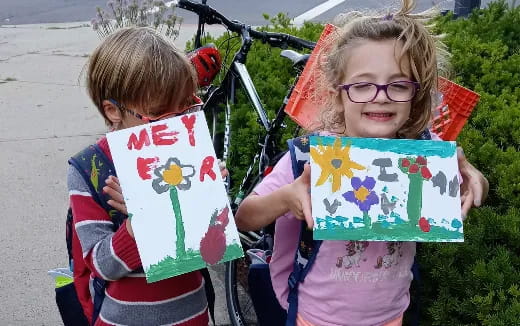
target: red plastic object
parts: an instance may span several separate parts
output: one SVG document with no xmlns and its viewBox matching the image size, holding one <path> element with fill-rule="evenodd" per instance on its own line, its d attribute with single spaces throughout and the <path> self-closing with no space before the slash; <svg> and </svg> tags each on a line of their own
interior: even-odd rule
<svg viewBox="0 0 520 326">
<path fill-rule="evenodd" d="M 472 91 L 446 79 L 441 77 L 438 81 L 439 89 L 443 97 L 441 104 L 434 109 L 434 117 L 432 123 L 431 130 L 440 136 L 444 140 L 448 141 L 455 140 L 461 131 L 470 115 L 480 98 L 479 94 Z"/>
<path fill-rule="evenodd" d="M 335 36 L 329 37 L 330 34 L 338 30 L 336 26 L 327 24 L 318 41 L 290 97 L 286 106 L 285 111 L 297 124 L 308 130 L 316 122 L 319 115 L 319 111 L 323 106 L 328 95 L 326 89 L 319 89 L 320 78 L 322 77 L 318 64 L 318 60 L 322 52 L 327 50 L 326 47 L 331 45 L 331 39 Z M 442 95 L 442 103 L 434 109 L 433 119 L 431 125 L 431 130 L 437 134 L 444 140 L 455 140 L 465 124 L 473 109 L 479 101 L 480 96 L 476 93 L 442 77 L 438 79 L 439 90 Z"/>
</svg>

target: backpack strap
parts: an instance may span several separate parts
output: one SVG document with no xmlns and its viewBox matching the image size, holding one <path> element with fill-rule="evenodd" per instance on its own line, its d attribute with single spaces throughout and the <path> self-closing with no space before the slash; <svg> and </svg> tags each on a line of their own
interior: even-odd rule
<svg viewBox="0 0 520 326">
<path fill-rule="evenodd" d="M 69 159 L 69 163 L 76 168 L 83 178 L 88 186 L 93 198 L 104 210 L 108 212 L 114 225 L 114 230 L 117 230 L 126 218 L 127 216 L 108 205 L 109 196 L 103 192 L 103 188 L 105 185 L 105 181 L 110 175 L 117 176 L 113 163 L 108 158 L 98 145 L 98 143 L 87 147 Z"/>
<path fill-rule="evenodd" d="M 109 196 L 102 191 L 105 184 L 105 180 L 111 175 L 116 176 L 116 172 L 113 164 L 97 144 L 94 144 L 87 147 L 69 159 L 68 163 L 76 168 L 88 186 L 94 200 L 109 214 L 113 224 L 113 232 L 117 231 L 120 226 L 127 217 L 127 216 L 108 205 Z M 106 281 L 98 277 L 94 277 L 93 282 L 94 293 L 93 302 L 92 325 L 97 320 L 105 295 Z M 66 230 L 67 247 L 69 255 L 69 263 L 72 269 L 72 231 L 73 227 L 72 216 L 72 211 L 69 207 Z"/>
<path fill-rule="evenodd" d="M 322 240 L 314 240 L 312 230 L 308 228 L 307 223 L 302 221 L 300 230 L 299 245 L 295 254 L 295 259 L 292 271 L 288 279 L 289 289 L 288 301 L 289 305 L 287 316 L 286 326 L 291 326 L 296 325 L 296 320 L 298 308 L 298 288 L 300 283 L 304 281 L 306 276 L 312 267 L 317 256 Z M 305 165 L 310 159 L 309 150 L 310 152 L 310 144 L 309 137 L 315 134 L 310 134 L 299 138 L 291 139 L 288 141 L 293 173 L 295 179 L 301 175 Z"/>
</svg>

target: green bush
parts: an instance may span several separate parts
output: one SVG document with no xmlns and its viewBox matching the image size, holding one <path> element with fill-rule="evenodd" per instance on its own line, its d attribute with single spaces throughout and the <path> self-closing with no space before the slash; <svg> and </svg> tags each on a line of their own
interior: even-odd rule
<svg viewBox="0 0 520 326">
<path fill-rule="evenodd" d="M 465 223 L 465 244 L 433 244 L 423 245 L 418 253 L 423 275 L 423 293 L 421 301 L 423 308 L 423 323 L 429 325 L 520 325 L 520 152 L 520 16 L 520 8 L 511 9 L 502 1 L 489 4 L 488 9 L 475 11 L 468 19 L 453 20 L 450 15 L 437 20 L 438 32 L 446 34 L 445 42 L 452 54 L 451 61 L 455 75 L 453 80 L 479 93 L 482 97 L 458 140 L 465 150 L 467 156 L 487 177 L 490 183 L 490 195 L 486 203 L 488 207 L 473 210 Z"/>
<path fill-rule="evenodd" d="M 421 325 L 520 325 L 520 102 L 520 8 L 510 9 L 504 1 L 489 4 L 487 9 L 474 11 L 468 19 L 453 20 L 451 15 L 439 18 L 437 22 L 437 32 L 446 34 L 445 41 L 452 55 L 453 80 L 479 93 L 482 97 L 458 140 L 465 150 L 467 157 L 487 176 L 491 188 L 485 208 L 473 209 L 465 223 L 465 242 L 461 244 L 422 244 L 417 252 L 422 272 L 421 299 L 413 298 L 412 302 L 421 304 Z M 271 118 L 279 106 L 294 75 L 291 66 L 278 56 L 280 51 L 256 42 L 248 58 L 247 65 L 260 95 L 269 112 Z M 229 166 L 235 185 L 241 180 L 245 168 L 251 160 L 260 131 L 254 111 L 244 103 L 244 96 L 239 94 L 239 103 L 233 110 L 233 144 Z M 323 26 L 308 23 L 301 28 L 288 27 L 286 16 L 280 15 L 273 20 L 271 30 L 282 31 L 316 41 Z M 294 124 L 290 123 L 285 137 L 289 137 Z M 216 43 L 223 42 L 224 38 L 217 39 Z"/>
</svg>

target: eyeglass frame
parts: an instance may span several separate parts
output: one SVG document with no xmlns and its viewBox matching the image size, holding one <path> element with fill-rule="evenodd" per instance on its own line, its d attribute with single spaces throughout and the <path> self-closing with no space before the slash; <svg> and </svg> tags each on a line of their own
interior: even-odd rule
<svg viewBox="0 0 520 326">
<path fill-rule="evenodd" d="M 420 88 L 420 83 L 414 81 L 404 80 L 400 80 L 384 84 L 378 84 L 370 82 L 360 82 L 348 84 L 341 84 L 336 87 L 345 90 L 350 101 L 354 103 L 366 103 L 373 102 L 377 97 L 380 91 L 384 90 L 386 96 L 390 101 L 400 103 L 404 103 L 412 101 L 417 94 L 417 92 Z M 406 100 L 398 101 L 391 98 L 388 94 L 388 86 L 397 83 L 402 83 L 406 83 L 414 85 L 413 94 L 410 99 Z M 374 96 L 371 100 L 365 101 L 354 101 L 351 97 L 349 91 L 350 88 L 355 85 L 359 85 L 360 84 L 367 84 L 375 86 L 377 90 Z"/>
<path fill-rule="evenodd" d="M 151 123 L 156 122 L 168 117 L 173 117 L 189 113 L 193 113 L 199 111 L 203 104 L 204 104 L 199 98 L 194 96 L 196 103 L 191 105 L 187 107 L 181 112 L 177 113 L 173 112 L 169 112 L 161 115 L 153 119 L 147 116 L 142 115 L 124 106 L 124 105 L 113 99 L 108 100 L 120 110 L 124 111 L 143 121 L 147 123 Z"/>
</svg>

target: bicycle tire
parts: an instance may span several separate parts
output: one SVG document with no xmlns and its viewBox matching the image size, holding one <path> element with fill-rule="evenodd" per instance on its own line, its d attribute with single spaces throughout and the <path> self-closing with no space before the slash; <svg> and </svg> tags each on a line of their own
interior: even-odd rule
<svg viewBox="0 0 520 326">
<path fill-rule="evenodd" d="M 225 287 L 227 308 L 231 326 L 246 326 L 257 325 L 257 317 L 253 307 L 253 303 L 249 295 L 248 290 L 238 279 L 244 276 L 236 276 L 240 273 L 247 272 L 250 263 L 249 259 L 244 257 L 240 259 L 230 261 L 225 264 Z M 247 274 L 245 274 L 245 281 L 247 279 Z"/>
</svg>

